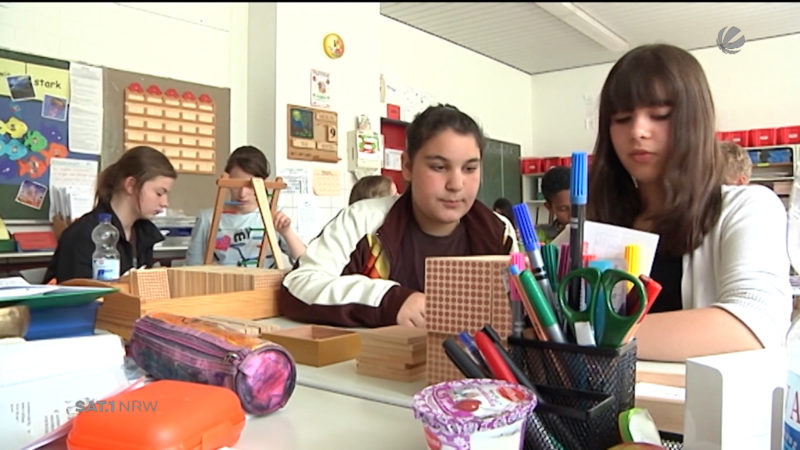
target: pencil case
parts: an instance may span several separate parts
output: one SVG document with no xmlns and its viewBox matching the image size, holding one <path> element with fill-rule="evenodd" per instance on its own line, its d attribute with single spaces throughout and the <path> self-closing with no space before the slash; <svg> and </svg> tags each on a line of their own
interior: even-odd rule
<svg viewBox="0 0 800 450">
<path fill-rule="evenodd" d="M 141 368 L 157 379 L 168 379 L 194 382 L 226 387 L 237 394 L 245 411 L 257 415 L 265 415 L 279 409 L 285 405 L 293 392 L 296 380 L 296 367 L 293 359 L 286 349 L 277 344 L 222 327 L 210 321 L 164 313 L 154 312 L 135 321 L 127 352 Z"/>
</svg>

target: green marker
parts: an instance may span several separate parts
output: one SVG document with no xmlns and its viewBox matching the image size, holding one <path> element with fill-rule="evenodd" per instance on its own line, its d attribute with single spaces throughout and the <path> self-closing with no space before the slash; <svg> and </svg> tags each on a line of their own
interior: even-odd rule
<svg viewBox="0 0 800 450">
<path fill-rule="evenodd" d="M 533 307 L 538 319 L 551 341 L 559 343 L 567 343 L 557 322 L 553 311 L 534 277 L 529 270 L 525 269 L 519 272 L 519 280 L 529 299 Z"/>
</svg>

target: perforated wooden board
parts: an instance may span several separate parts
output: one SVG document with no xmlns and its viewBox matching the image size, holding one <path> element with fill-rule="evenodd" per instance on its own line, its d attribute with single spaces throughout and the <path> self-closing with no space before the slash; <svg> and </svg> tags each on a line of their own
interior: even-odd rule
<svg viewBox="0 0 800 450">
<path fill-rule="evenodd" d="M 480 329 L 489 323 L 503 339 L 510 334 L 511 329 L 510 306 L 506 290 L 501 277 L 507 271 L 510 257 L 506 255 L 489 255 L 470 257 L 439 257 L 427 259 L 425 268 L 426 326 L 429 332 L 456 334 L 462 331 L 473 332 Z"/>
<path fill-rule="evenodd" d="M 139 298 L 144 302 L 156 300 L 170 299 L 170 291 L 167 270 L 162 268 L 155 268 L 153 269 L 131 270 L 130 277 L 131 293 Z"/>
</svg>

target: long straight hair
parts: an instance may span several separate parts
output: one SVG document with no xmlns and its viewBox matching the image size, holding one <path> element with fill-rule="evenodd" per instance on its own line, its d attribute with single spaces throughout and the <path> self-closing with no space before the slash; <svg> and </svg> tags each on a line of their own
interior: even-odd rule
<svg viewBox="0 0 800 450">
<path fill-rule="evenodd" d="M 587 216 L 590 220 L 630 227 L 643 208 L 635 182 L 622 165 L 611 142 L 610 133 L 611 118 L 614 113 L 631 111 L 637 107 L 666 105 L 671 106 L 669 145 L 670 149 L 661 183 L 665 194 L 664 203 L 656 214 L 651 217 L 654 227 L 651 231 L 660 235 L 659 252 L 676 256 L 690 252 L 700 245 L 704 237 L 719 218 L 721 207 L 721 160 L 714 138 L 715 120 L 714 105 L 706 77 L 698 61 L 685 50 L 667 44 L 654 44 L 637 47 L 625 54 L 612 68 L 601 91 L 598 131 L 589 176 Z"/>
<path fill-rule="evenodd" d="M 105 168 L 97 179 L 96 203 L 110 203 L 115 192 L 121 189 L 125 179 L 132 176 L 135 181 L 135 188 L 138 193 L 144 183 L 157 177 L 162 176 L 174 179 L 177 178 L 177 173 L 167 157 L 157 150 L 147 146 L 138 146 L 125 151 L 119 160 Z"/>
</svg>

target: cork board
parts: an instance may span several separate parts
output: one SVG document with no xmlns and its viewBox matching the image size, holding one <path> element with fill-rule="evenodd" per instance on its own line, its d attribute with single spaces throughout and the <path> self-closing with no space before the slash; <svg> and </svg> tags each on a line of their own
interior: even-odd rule
<svg viewBox="0 0 800 450">
<path fill-rule="evenodd" d="M 118 160 L 126 148 L 125 124 L 126 90 L 133 82 L 139 83 L 145 91 L 153 84 L 160 88 L 165 98 L 168 90 L 173 89 L 182 96 L 187 91 L 192 92 L 199 103 L 199 99 L 204 93 L 208 96 L 213 109 L 213 136 L 201 135 L 199 128 L 194 134 L 186 133 L 187 145 L 174 145 L 175 140 L 170 144 L 164 144 L 164 134 L 178 135 L 182 140 L 185 134 L 161 131 L 162 137 L 162 148 L 194 148 L 206 151 L 213 150 L 213 173 L 208 172 L 208 167 L 204 167 L 205 172 L 182 170 L 177 166 L 178 176 L 169 194 L 169 209 L 182 210 L 184 214 L 193 216 L 203 209 L 211 207 L 216 194 L 216 180 L 221 175 L 230 152 L 230 89 L 217 87 L 145 74 L 105 68 L 103 72 L 104 110 L 103 145 L 100 161 L 102 169 Z M 207 142 L 198 141 L 195 147 L 190 147 L 188 138 L 194 137 L 213 138 L 213 147 L 209 148 Z M 192 159 L 187 151 L 187 158 L 170 157 L 174 165 L 174 159 Z M 208 157 L 208 152 L 204 154 L 195 154 L 194 158 Z M 158 147 L 157 142 L 144 144 L 153 147 Z"/>
<path fill-rule="evenodd" d="M 338 117 L 336 112 L 314 108 L 288 104 L 287 109 L 287 159 L 293 159 L 335 163 L 339 161 L 338 152 Z"/>
</svg>

